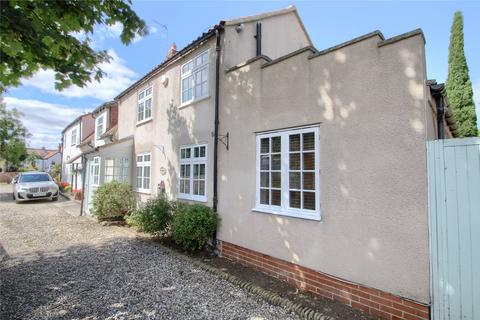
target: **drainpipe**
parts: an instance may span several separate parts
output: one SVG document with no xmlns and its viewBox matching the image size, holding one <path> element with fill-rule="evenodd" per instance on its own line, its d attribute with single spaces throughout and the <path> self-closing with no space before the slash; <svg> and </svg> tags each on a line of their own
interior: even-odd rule
<svg viewBox="0 0 480 320">
<path fill-rule="evenodd" d="M 444 100 L 443 95 L 445 91 L 444 84 L 435 84 L 430 86 L 430 89 L 435 101 L 437 113 L 437 133 L 438 139 L 445 139 L 445 130 L 444 125 L 445 115 L 445 111 Z"/>
<path fill-rule="evenodd" d="M 262 53 L 262 25 L 259 21 L 256 25 L 256 36 L 255 34 L 256 42 L 256 55 L 257 57 L 261 55 Z"/>
<path fill-rule="evenodd" d="M 219 96 L 220 74 L 220 55 L 221 51 L 220 40 L 220 32 L 217 28 L 215 31 L 216 37 L 216 59 L 215 82 L 215 110 L 214 133 L 214 153 L 213 184 L 213 208 L 214 212 L 217 212 L 218 194 L 218 149 L 219 127 Z"/>
<path fill-rule="evenodd" d="M 82 154 L 82 162 L 81 160 L 82 166 L 82 183 L 81 200 L 80 198 L 81 203 L 80 212 L 80 216 L 83 216 L 84 198 L 85 191 L 86 175 L 86 155 L 84 154 Z"/>
</svg>

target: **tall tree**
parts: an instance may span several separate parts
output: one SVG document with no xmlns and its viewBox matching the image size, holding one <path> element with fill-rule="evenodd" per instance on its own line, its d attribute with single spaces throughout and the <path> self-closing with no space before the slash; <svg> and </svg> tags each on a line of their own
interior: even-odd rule
<svg viewBox="0 0 480 320">
<path fill-rule="evenodd" d="M 104 74 L 98 64 L 111 60 L 110 56 L 104 51 L 95 51 L 91 46 L 90 37 L 93 33 L 96 26 L 102 25 L 110 26 L 120 22 L 123 28 L 120 38 L 123 43 L 128 45 L 137 35 L 142 36 L 148 34 L 145 22 L 132 10 L 130 0 L 41 0 L 2 0 L 0 7 L 0 93 L 4 92 L 7 87 L 20 85 L 22 78 L 31 76 L 41 68 L 55 70 L 56 88 L 60 90 L 72 84 L 82 87 L 94 79 L 98 81 Z M 85 39 L 79 40 L 79 34 L 83 34 Z"/>
<path fill-rule="evenodd" d="M 446 89 L 449 103 L 459 127 L 458 133 L 462 137 L 477 136 L 477 121 L 473 99 L 473 90 L 471 81 L 469 77 L 469 71 L 464 51 L 463 17 L 461 12 L 457 11 L 454 16 L 454 20 L 451 29 L 449 52 L 449 61 L 448 76 L 446 84 Z"/>
<path fill-rule="evenodd" d="M 2 97 L 0 97 L 0 159 L 4 160 L 6 166 L 12 165 L 17 166 L 26 158 L 25 138 L 29 135 L 27 130 L 24 126 L 20 119 L 22 114 L 15 109 L 7 110 L 5 103 L 3 101 Z"/>
</svg>

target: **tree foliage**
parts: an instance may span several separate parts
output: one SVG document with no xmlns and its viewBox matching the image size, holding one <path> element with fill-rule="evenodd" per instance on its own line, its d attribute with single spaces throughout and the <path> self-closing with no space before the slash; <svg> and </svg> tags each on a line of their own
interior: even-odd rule
<svg viewBox="0 0 480 320">
<path fill-rule="evenodd" d="M 454 16 L 454 20 L 451 29 L 449 52 L 449 63 L 448 76 L 446 84 L 446 88 L 449 105 L 453 112 L 459 127 L 459 133 L 460 137 L 477 136 L 477 122 L 473 97 L 473 90 L 471 81 L 469 77 L 469 71 L 464 51 L 463 18 L 461 11 L 457 11 Z"/>
<path fill-rule="evenodd" d="M 0 9 L 0 93 L 4 91 L 7 87 L 20 85 L 21 78 L 28 77 L 40 69 L 50 69 L 55 70 L 56 88 L 60 90 L 65 88 L 72 84 L 82 87 L 94 79 L 98 81 L 104 74 L 98 64 L 109 61 L 110 57 L 106 51 L 95 51 L 91 46 L 90 38 L 96 26 L 122 24 L 123 28 L 120 38 L 123 43 L 128 45 L 136 35 L 143 36 L 148 33 L 145 22 L 132 10 L 130 0 L 62 0 L 22 1 L 10 0 L 1 2 Z M 79 40 L 78 34 L 86 35 L 84 39 Z"/>
<path fill-rule="evenodd" d="M 18 167 L 20 164 L 27 156 L 25 144 L 25 139 L 28 135 L 28 131 L 24 126 L 20 119 L 22 114 L 15 109 L 7 110 L 6 106 L 0 96 L 0 159 L 5 160 L 7 166 L 13 166 Z"/>
</svg>

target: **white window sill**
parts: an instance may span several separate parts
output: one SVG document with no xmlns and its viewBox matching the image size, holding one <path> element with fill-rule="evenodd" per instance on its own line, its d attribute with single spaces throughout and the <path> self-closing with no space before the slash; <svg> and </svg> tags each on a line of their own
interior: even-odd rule
<svg viewBox="0 0 480 320">
<path fill-rule="evenodd" d="M 277 215 L 297 218 L 316 221 L 321 221 L 321 217 L 319 212 L 310 212 L 302 210 L 294 211 L 289 211 L 283 210 L 280 208 L 277 209 L 265 207 L 254 207 L 256 208 L 252 208 L 252 212 Z"/>
<path fill-rule="evenodd" d="M 138 121 L 136 124 L 136 126 L 139 126 L 152 121 L 153 119 L 153 117 L 149 117 L 151 118 L 143 119 L 142 121 Z"/>
<path fill-rule="evenodd" d="M 183 200 L 188 200 L 200 202 L 207 202 L 207 196 L 203 196 L 187 194 L 179 194 L 178 193 L 177 198 Z"/>
<path fill-rule="evenodd" d="M 207 96 L 192 100 L 186 102 L 181 104 L 178 108 L 178 109 L 182 109 L 189 106 L 205 100 L 210 98 L 210 95 L 207 95 Z"/>
<path fill-rule="evenodd" d="M 134 192 L 142 194 L 151 195 L 151 190 L 149 189 L 135 189 Z"/>
</svg>

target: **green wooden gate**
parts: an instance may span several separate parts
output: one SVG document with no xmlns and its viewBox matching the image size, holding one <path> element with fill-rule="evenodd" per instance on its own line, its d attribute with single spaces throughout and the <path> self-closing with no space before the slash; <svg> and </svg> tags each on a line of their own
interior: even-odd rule
<svg viewBox="0 0 480 320">
<path fill-rule="evenodd" d="M 480 138 L 466 138 L 462 139 L 439 140 L 427 142 L 428 166 L 430 252 L 432 313 L 432 320 L 458 320 L 462 319 L 475 320 L 480 319 Z"/>
</svg>

